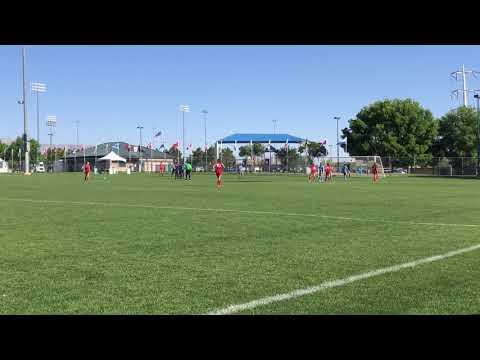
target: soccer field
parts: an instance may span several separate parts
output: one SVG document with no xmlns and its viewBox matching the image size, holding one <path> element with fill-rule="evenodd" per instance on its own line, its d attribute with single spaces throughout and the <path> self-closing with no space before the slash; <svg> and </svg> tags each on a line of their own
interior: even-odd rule
<svg viewBox="0 0 480 360">
<path fill-rule="evenodd" d="M 309 183 L 302 176 L 248 176 L 226 175 L 224 189 L 216 190 L 214 175 L 194 175 L 191 182 L 148 174 L 93 176 L 90 184 L 83 184 L 82 174 L 0 175 L 0 314 L 203 314 L 227 309 L 222 313 L 253 314 L 467 314 L 480 312 L 480 249 L 470 247 L 480 244 L 480 222 L 479 181 L 465 179 L 388 177 L 373 185 L 370 178 L 335 179 L 334 183 Z M 470 248 L 462 253 L 450 252 Z M 440 257 L 418 262 L 436 255 Z"/>
</svg>

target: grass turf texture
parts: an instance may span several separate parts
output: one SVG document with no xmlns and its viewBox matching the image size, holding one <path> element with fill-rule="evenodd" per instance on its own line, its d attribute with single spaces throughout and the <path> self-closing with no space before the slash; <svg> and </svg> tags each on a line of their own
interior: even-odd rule
<svg viewBox="0 0 480 360">
<path fill-rule="evenodd" d="M 199 314 L 264 297 L 317 285 L 323 282 L 448 252 L 480 243 L 480 228 L 408 224 L 403 222 L 479 224 L 478 181 L 438 178 L 387 177 L 374 185 L 369 178 L 336 179 L 332 184 L 309 184 L 304 177 L 225 175 L 225 188 L 216 190 L 214 175 L 193 175 L 193 182 L 176 181 L 168 176 L 137 174 L 132 175 L 92 176 L 92 182 L 84 185 L 81 174 L 0 175 L 0 314 Z M 248 310 L 244 314 L 457 314 L 480 313 L 480 250 L 470 253 L 329 289 L 310 295 Z M 203 208 L 337 216 L 380 221 L 363 221 L 303 216 L 234 212 L 214 212 Z M 59 201 L 55 202 L 27 202 L 19 199 Z"/>
</svg>

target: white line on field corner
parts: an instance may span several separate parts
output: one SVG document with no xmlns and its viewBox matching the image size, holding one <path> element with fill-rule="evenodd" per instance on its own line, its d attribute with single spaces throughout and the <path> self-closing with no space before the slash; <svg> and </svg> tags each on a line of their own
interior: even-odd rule
<svg viewBox="0 0 480 360">
<path fill-rule="evenodd" d="M 4 198 L 0 198 L 0 201 L 13 201 L 37 203 L 55 204 L 76 205 L 114 206 L 121 207 L 128 207 L 154 209 L 179 210 L 196 211 L 224 212 L 263 215 L 270 215 L 283 216 L 321 218 L 336 220 L 362 221 L 367 222 L 387 223 L 411 225 L 432 226 L 472 227 L 476 228 L 480 227 L 480 224 L 467 224 L 447 223 L 415 222 L 396 220 L 372 219 L 337 216 L 317 214 L 294 213 L 290 213 L 271 211 L 263 211 L 214 208 L 198 208 L 190 207 L 168 206 L 146 205 L 139 204 L 119 203 L 88 202 L 82 201 L 68 201 L 56 200 L 34 199 Z"/>
<path fill-rule="evenodd" d="M 214 310 L 204 315 L 226 315 L 235 313 L 256 308 L 260 306 L 264 306 L 273 303 L 288 300 L 315 293 L 327 289 L 341 286 L 361 280 L 376 276 L 399 271 L 406 268 L 412 268 L 419 265 L 433 262 L 464 253 L 480 249 L 480 244 L 478 244 L 473 246 L 449 252 L 442 255 L 438 255 L 410 262 L 379 269 L 360 274 L 355 275 L 342 279 L 324 282 L 317 286 L 296 290 L 286 293 L 263 298 L 251 301 L 246 303 L 233 305 L 228 306 L 222 309 Z"/>
</svg>

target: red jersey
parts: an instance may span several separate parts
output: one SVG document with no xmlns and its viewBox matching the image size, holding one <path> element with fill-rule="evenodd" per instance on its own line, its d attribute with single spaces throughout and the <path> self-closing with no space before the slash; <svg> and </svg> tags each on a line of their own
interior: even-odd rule
<svg viewBox="0 0 480 360">
<path fill-rule="evenodd" d="M 311 173 L 316 173 L 317 169 L 315 165 L 312 165 L 311 168 Z"/>
<path fill-rule="evenodd" d="M 326 174 L 327 173 L 330 173 L 331 172 L 331 168 L 328 164 L 325 169 Z"/>
<path fill-rule="evenodd" d="M 90 164 L 86 164 L 84 169 L 85 173 L 89 173 L 91 169 L 90 168 Z"/>
<path fill-rule="evenodd" d="M 215 171 L 217 175 L 221 175 L 223 173 L 224 167 L 223 163 L 216 163 L 215 166 Z"/>
<path fill-rule="evenodd" d="M 377 174 L 378 172 L 378 168 L 375 166 L 373 166 L 372 169 L 372 173 Z"/>
</svg>

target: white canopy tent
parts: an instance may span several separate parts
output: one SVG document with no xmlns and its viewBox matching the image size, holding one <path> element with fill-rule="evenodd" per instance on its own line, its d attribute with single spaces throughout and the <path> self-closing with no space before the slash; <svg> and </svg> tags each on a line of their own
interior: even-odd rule
<svg viewBox="0 0 480 360">
<path fill-rule="evenodd" d="M 1 158 L 0 159 L 0 173 L 5 173 L 9 172 L 8 165 L 7 161 L 6 161 Z"/>
<path fill-rule="evenodd" d="M 110 161 L 109 165 L 109 171 L 111 174 L 112 167 L 111 165 L 113 161 L 119 162 L 125 162 L 126 164 L 126 159 L 120 156 L 113 151 L 112 151 L 105 156 L 97 160 L 97 162 L 100 161 Z"/>
</svg>

